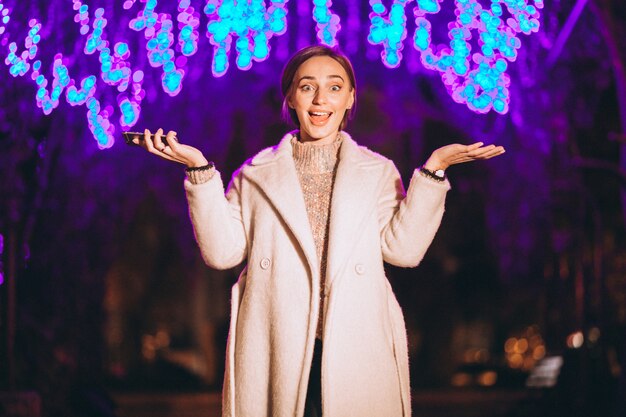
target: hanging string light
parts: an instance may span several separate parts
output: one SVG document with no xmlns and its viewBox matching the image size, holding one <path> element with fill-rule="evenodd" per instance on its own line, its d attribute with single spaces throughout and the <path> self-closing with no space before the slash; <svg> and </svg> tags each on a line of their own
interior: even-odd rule
<svg viewBox="0 0 626 417">
<path fill-rule="evenodd" d="M 132 19 L 129 24 L 131 29 L 144 32 L 144 36 L 147 41 L 146 45 L 147 53 L 150 65 L 155 68 L 161 67 L 163 71 L 161 79 L 163 89 L 169 96 L 175 96 L 182 90 L 182 83 L 185 73 L 184 69 L 186 62 L 185 58 L 177 59 L 175 52 L 171 47 L 174 42 L 172 17 L 166 13 L 156 13 L 157 0 L 146 0 L 144 10 L 138 13 L 136 18 Z M 193 32 L 195 28 L 191 25 L 184 24 L 183 44 L 189 54 L 195 53 L 194 49 Z M 179 16 L 181 20 L 195 22 L 193 18 L 189 20 L 188 1 L 180 1 L 179 6 Z"/>
<path fill-rule="evenodd" d="M 527 35 L 538 30 L 539 8 L 543 7 L 542 0 L 535 0 L 533 5 L 528 5 L 527 0 L 492 0 L 490 9 L 485 9 L 475 0 L 456 0 L 456 20 L 448 24 L 449 45 L 433 45 L 431 34 L 432 26 L 426 15 L 439 13 L 441 9 L 440 0 L 416 0 L 417 5 L 413 9 L 416 27 L 413 39 L 413 46 L 420 52 L 422 64 L 428 69 L 441 73 L 443 81 L 455 102 L 466 104 L 471 110 L 481 113 L 485 113 L 492 109 L 501 114 L 508 113 L 510 79 L 506 73 L 507 63 L 515 60 L 522 41 L 516 36 L 520 32 Z M 403 42 L 407 35 L 406 24 L 406 7 L 411 0 L 394 0 L 389 12 L 380 0 L 370 0 L 371 9 L 370 18 L 371 24 L 368 39 L 371 44 L 384 46 L 381 55 L 384 64 L 392 69 L 400 65 Z M 471 55 L 471 45 L 472 31 L 477 32 L 477 42 L 481 51 Z M 502 19 L 504 9 L 512 16 L 506 20 Z"/>
<path fill-rule="evenodd" d="M 336 35 L 340 28 L 340 20 L 339 16 L 331 12 L 330 8 L 332 4 L 332 0 L 313 0 L 314 7 L 313 8 L 313 17 L 316 23 L 317 31 L 317 37 L 320 43 L 330 46 L 334 46 L 337 44 Z"/>
<path fill-rule="evenodd" d="M 432 46 L 430 31 L 430 25 L 424 14 L 437 12 L 440 8 L 420 9 L 420 13 L 416 13 L 416 31 L 413 43 L 421 54 L 421 61 L 426 68 L 440 72 L 444 83 L 455 102 L 466 104 L 470 109 L 480 113 L 485 113 L 492 109 L 501 114 L 507 113 L 510 99 L 508 88 L 510 83 L 510 78 L 506 73 L 507 63 L 515 60 L 522 41 L 515 35 L 522 31 L 526 35 L 537 31 L 539 27 L 537 8 L 528 4 L 525 0 L 493 0 L 490 9 L 483 9 L 481 5 L 474 0 L 456 0 L 456 20 L 449 24 L 449 35 L 450 41 L 448 46 Z M 472 54 L 469 41 L 472 37 L 472 31 L 477 32 L 477 42 L 481 51 Z M 512 17 L 504 21 L 501 17 L 503 13 L 503 2 Z M 542 3 L 535 1 L 538 7 L 543 7 Z"/>
<path fill-rule="evenodd" d="M 250 69 L 253 61 L 262 61 L 268 58 L 270 49 L 269 41 L 273 36 L 285 33 L 287 27 L 286 14 L 286 0 L 276 0 L 270 1 L 270 7 L 266 9 L 264 2 L 260 0 L 241 1 L 229 0 L 208 0 L 204 12 L 210 20 L 207 26 L 207 36 L 214 47 L 213 55 L 212 72 L 215 77 L 223 76 L 228 69 L 229 55 L 233 38 L 237 38 L 235 42 L 235 49 L 237 53 L 236 62 L 238 68 L 242 70 Z"/>
<path fill-rule="evenodd" d="M 543 6 L 542 0 L 492 0 L 489 7 L 484 8 L 475 0 L 455 0 L 455 20 L 447 25 L 450 42 L 446 45 L 435 45 L 432 40 L 432 24 L 426 16 L 441 12 L 441 0 L 416 0 L 412 10 L 415 20 L 412 44 L 425 68 L 439 73 L 452 98 L 479 114 L 493 110 L 501 114 L 508 113 L 510 76 L 506 73 L 509 63 L 515 61 L 521 44 L 518 34 L 529 35 L 539 29 L 539 11 Z M 70 76 L 68 60 L 59 53 L 54 54 L 51 84 L 42 72 L 42 62 L 36 59 L 40 47 L 42 23 L 31 18 L 23 49 L 19 49 L 16 42 L 10 42 L 6 29 L 11 17 L 11 10 L 0 1 L 0 45 L 8 45 L 8 52 L 4 61 L 13 77 L 21 77 L 29 73 L 37 86 L 36 104 L 48 115 L 57 107 L 64 91 L 67 102 L 73 106 L 85 105 L 88 109 L 89 126 L 100 147 L 107 148 L 113 144 L 114 124 L 108 120 L 114 114 L 113 106 L 100 106 L 97 75 L 91 74 L 78 81 Z M 221 77 L 228 71 L 230 56 L 233 48 L 237 69 L 246 70 L 269 57 L 271 38 L 285 33 L 287 29 L 287 0 L 208 0 L 202 11 L 208 19 L 205 33 L 214 49 L 211 67 L 213 77 Z M 161 86 L 169 96 L 180 94 L 190 58 L 199 51 L 200 12 L 193 8 L 190 0 L 178 0 L 175 20 L 170 14 L 158 12 L 158 0 L 124 0 L 124 11 L 143 3 L 142 9 L 129 22 L 130 29 L 144 34 L 147 58 L 150 66 L 161 70 Z M 73 0 L 76 21 L 80 26 L 80 35 L 86 38 L 83 54 L 97 55 L 100 63 L 99 77 L 104 84 L 116 88 L 118 92 L 116 103 L 120 113 L 119 124 L 122 130 L 128 130 L 138 122 L 145 93 L 143 86 L 144 68 L 133 69 L 129 44 L 125 38 L 119 38 L 110 48 L 105 7 L 96 9 L 91 19 L 88 5 L 79 0 Z M 380 0 L 370 0 L 368 42 L 382 46 L 381 57 L 385 66 L 392 68 L 400 66 L 403 57 L 402 52 L 407 35 L 407 9 L 412 0 L 392 0 L 388 7 Z M 310 13 L 315 21 L 318 42 L 328 45 L 336 45 L 340 24 L 340 17 L 331 11 L 332 2 L 328 0 L 313 0 L 311 10 L 309 1 L 298 1 L 296 19 L 304 19 L 303 13 Z M 348 0 L 349 32 L 356 33 L 355 11 L 359 11 L 356 0 Z M 300 27 L 297 42 L 300 47 L 307 42 Z M 470 43 L 473 36 L 478 48 L 474 52 Z"/>
<path fill-rule="evenodd" d="M 370 5 L 372 9 L 370 16 L 371 25 L 368 40 L 372 44 L 376 45 L 380 44 L 384 46 L 381 53 L 381 57 L 385 65 L 391 68 L 399 67 L 402 56 L 401 52 L 403 47 L 403 42 L 407 35 L 406 24 L 405 6 L 411 0 L 394 0 L 392 5 L 388 13 L 381 0 L 371 0 Z"/>
</svg>

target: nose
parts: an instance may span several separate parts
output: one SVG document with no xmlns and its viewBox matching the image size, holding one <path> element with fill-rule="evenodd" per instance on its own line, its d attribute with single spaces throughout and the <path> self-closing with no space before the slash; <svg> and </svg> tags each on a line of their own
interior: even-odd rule
<svg viewBox="0 0 626 417">
<path fill-rule="evenodd" d="M 315 94 L 313 99 L 313 103 L 316 104 L 321 104 L 326 103 L 327 100 L 326 93 L 323 89 L 318 89 Z"/>
</svg>

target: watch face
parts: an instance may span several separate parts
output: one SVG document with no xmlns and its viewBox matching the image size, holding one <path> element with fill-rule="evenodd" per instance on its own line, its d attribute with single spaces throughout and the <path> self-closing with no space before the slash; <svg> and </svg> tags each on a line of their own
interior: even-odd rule
<svg viewBox="0 0 626 417">
<path fill-rule="evenodd" d="M 438 170 L 434 172 L 437 177 L 443 178 L 445 177 L 445 173 L 444 170 Z"/>
</svg>

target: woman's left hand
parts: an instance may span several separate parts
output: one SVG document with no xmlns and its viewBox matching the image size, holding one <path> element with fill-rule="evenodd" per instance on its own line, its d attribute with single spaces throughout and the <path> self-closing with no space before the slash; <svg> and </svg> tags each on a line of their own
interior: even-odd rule
<svg viewBox="0 0 626 417">
<path fill-rule="evenodd" d="M 471 145 L 453 144 L 444 146 L 435 150 L 424 165 L 425 168 L 433 171 L 446 169 L 450 166 L 456 164 L 478 160 L 486 160 L 502 154 L 506 151 L 502 146 L 489 145 L 485 146 L 483 142 L 477 142 Z"/>
</svg>

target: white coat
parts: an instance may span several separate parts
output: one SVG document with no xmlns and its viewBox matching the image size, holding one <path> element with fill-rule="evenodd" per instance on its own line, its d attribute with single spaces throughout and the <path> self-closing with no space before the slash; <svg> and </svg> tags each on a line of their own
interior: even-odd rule
<svg viewBox="0 0 626 417">
<path fill-rule="evenodd" d="M 247 265 L 232 290 L 231 318 L 223 395 L 223 415 L 229 417 L 299 417 L 303 415 L 319 310 L 319 263 L 293 158 L 290 133 L 276 146 L 262 151 L 235 172 L 225 196 L 219 173 L 206 183 L 196 185 L 184 181 L 194 232 L 205 262 L 214 269 L 232 268 L 247 259 Z M 322 371 L 322 404 L 324 417 L 409 417 L 411 412 L 407 342 L 403 316 L 384 271 L 383 262 L 410 268 L 420 263 L 440 224 L 449 182 L 439 183 L 414 171 L 406 196 L 398 171 L 391 161 L 355 143 L 345 132 L 343 138 L 331 203 L 326 285 L 328 297 L 324 307 Z"/>
</svg>

